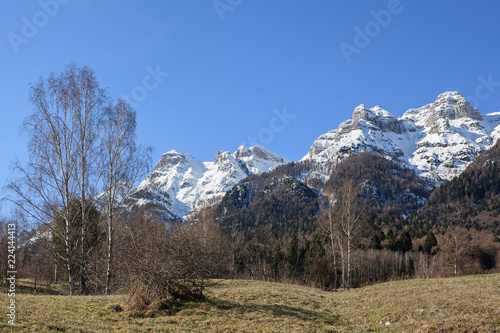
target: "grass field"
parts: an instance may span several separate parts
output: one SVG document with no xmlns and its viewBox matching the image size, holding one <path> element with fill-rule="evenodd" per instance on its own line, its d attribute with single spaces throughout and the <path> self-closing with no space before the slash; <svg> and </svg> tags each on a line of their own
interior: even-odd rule
<svg viewBox="0 0 500 333">
<path fill-rule="evenodd" d="M 5 310 L 0 326 L 0 332 L 31 332 L 175 332 L 368 332 L 372 331 L 389 332 L 500 332 L 500 274 L 443 279 L 413 280 L 385 283 L 346 292 L 332 293 L 306 287 L 265 282 L 234 280 L 221 282 L 209 290 L 206 301 L 180 304 L 170 309 L 170 314 L 148 318 L 133 318 L 122 311 L 117 311 L 117 305 L 125 303 L 126 296 L 120 295 L 108 296 L 76 296 L 16 294 L 16 327 L 9 326 L 7 315 L 8 296 L 3 292 L 0 296 L 0 303 Z"/>
</svg>

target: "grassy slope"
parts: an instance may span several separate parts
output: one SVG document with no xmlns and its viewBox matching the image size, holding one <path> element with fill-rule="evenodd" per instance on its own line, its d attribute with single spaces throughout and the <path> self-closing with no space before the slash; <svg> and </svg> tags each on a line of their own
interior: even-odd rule
<svg viewBox="0 0 500 333">
<path fill-rule="evenodd" d="M 224 281 L 211 289 L 206 302 L 185 304 L 175 310 L 173 315 L 150 318 L 131 318 L 123 312 L 114 312 L 109 304 L 125 302 L 125 296 L 90 296 L 78 297 L 18 294 L 16 299 L 17 309 L 17 325 L 14 331 L 34 331 L 89 332 L 112 331 L 135 332 L 328 332 L 358 332 L 377 331 L 400 332 L 439 332 L 458 331 L 500 332 L 500 274 L 428 280 L 414 280 L 386 283 L 342 293 L 331 293 L 299 286 L 251 281 Z M 6 316 L 2 315 L 0 330 L 8 332 L 13 328 L 7 324 Z M 7 304 L 7 294 L 0 294 L 0 304 Z"/>
</svg>

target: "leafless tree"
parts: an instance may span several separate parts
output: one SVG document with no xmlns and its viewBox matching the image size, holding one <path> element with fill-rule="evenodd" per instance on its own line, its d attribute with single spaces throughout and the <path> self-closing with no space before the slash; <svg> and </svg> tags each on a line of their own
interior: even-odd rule
<svg viewBox="0 0 500 333">
<path fill-rule="evenodd" d="M 0 284 L 6 283 L 7 274 L 8 268 L 8 234 L 8 223 L 6 219 L 0 216 Z"/>
<path fill-rule="evenodd" d="M 345 253 L 344 238 L 342 234 L 338 233 L 336 235 L 338 247 L 339 247 L 341 258 L 341 262 L 342 270 L 341 268 L 342 284 L 342 288 L 345 292 L 346 288 L 346 282 L 345 273 L 346 268 L 345 257 Z"/>
<path fill-rule="evenodd" d="M 155 221 L 144 215 L 134 216 L 127 228 L 129 232 L 129 248 L 125 251 L 129 253 L 128 264 L 130 271 L 130 298 L 128 308 L 132 310 L 144 310 L 150 304 L 155 301 L 198 298 L 203 297 L 203 291 L 210 282 L 208 279 L 226 277 L 230 272 L 230 248 L 228 239 L 219 226 L 212 218 L 213 212 L 200 213 L 193 216 L 190 222 L 172 225 L 167 229 L 162 222 Z"/>
<path fill-rule="evenodd" d="M 188 276 L 192 279 L 196 279 L 201 283 L 210 278 L 224 277 L 229 274 L 231 265 L 230 264 L 230 246 L 227 235 L 223 231 L 215 219 L 215 211 L 213 207 L 205 207 L 195 214 L 187 224 L 174 230 L 171 234 L 171 246 L 174 250 L 173 255 L 179 262 L 179 267 L 181 267 L 186 271 L 182 275 Z"/>
<path fill-rule="evenodd" d="M 59 216 L 64 220 L 64 244 L 66 251 L 66 267 L 69 277 L 70 295 L 75 294 L 75 283 L 74 268 L 79 265 L 82 275 L 85 267 L 84 252 L 79 262 L 73 262 L 74 248 L 69 237 L 71 229 L 75 223 L 70 213 L 70 203 L 76 199 L 82 199 L 82 221 L 85 219 L 85 206 L 86 198 L 92 198 L 97 185 L 98 177 L 94 178 L 94 184 L 89 184 L 94 156 L 100 109 L 105 97 L 105 91 L 99 88 L 93 71 L 86 66 L 79 68 L 72 64 L 60 75 L 51 74 L 47 79 L 40 78 L 30 89 L 30 101 L 34 108 L 34 113 L 25 120 L 22 127 L 29 137 L 29 162 L 24 166 L 17 162 L 13 166 L 20 176 L 7 185 L 13 196 L 8 198 L 19 206 L 35 224 L 49 224 Z M 85 238 L 85 227 L 82 223 L 81 238 Z M 79 284 L 82 289 L 84 282 L 81 274 Z"/>
<path fill-rule="evenodd" d="M 336 245 L 335 239 L 338 234 L 338 229 L 335 223 L 334 200 L 329 200 L 328 206 L 322 204 L 325 219 L 323 221 L 320 225 L 320 227 L 329 240 L 332 253 L 334 272 L 334 290 L 337 291 L 337 270 L 336 249 L 335 251 Z"/>
<path fill-rule="evenodd" d="M 105 294 L 110 294 L 113 272 L 113 254 L 114 250 L 115 234 L 117 226 L 117 219 L 114 212 L 120 207 L 133 189 L 133 184 L 139 180 L 149 169 L 151 157 L 151 147 L 143 149 L 135 144 L 136 117 L 135 111 L 124 100 L 118 100 L 117 102 L 108 106 L 105 111 L 104 115 L 103 124 L 102 151 L 100 155 L 101 170 L 103 174 L 104 190 L 104 198 L 107 215 L 107 239 L 108 243 L 107 254 L 107 264 L 105 290 Z"/>
<path fill-rule="evenodd" d="M 458 226 L 454 226 L 449 228 L 444 236 L 444 240 L 441 245 L 442 250 L 447 262 L 452 268 L 455 276 L 459 274 L 459 269 L 465 258 L 470 248 L 469 232 L 465 229 Z"/>
<path fill-rule="evenodd" d="M 352 261 L 351 255 L 353 247 L 353 240 L 359 231 L 360 223 L 360 217 L 361 201 L 359 198 L 359 188 L 351 181 L 347 181 L 343 185 L 337 192 L 337 204 L 340 211 L 340 225 L 346 239 L 347 255 L 347 289 L 350 290 L 351 284 L 351 267 Z"/>
<path fill-rule="evenodd" d="M 88 226 L 87 211 L 95 205 L 95 199 L 98 193 L 98 185 L 100 181 L 100 174 L 99 170 L 95 168 L 97 159 L 99 158 L 99 150 L 98 141 L 101 130 L 103 112 L 103 108 L 107 99 L 104 89 L 99 87 L 97 80 L 93 71 L 87 67 L 79 69 L 74 65 L 70 65 L 62 77 L 71 92 L 71 101 L 72 113 L 75 117 L 77 150 L 76 151 L 78 160 L 77 167 L 77 182 L 79 186 L 81 209 L 80 252 L 79 261 L 79 294 L 86 292 L 86 278 L 85 273 L 87 264 L 86 260 L 87 256 L 85 246 Z"/>
<path fill-rule="evenodd" d="M 432 278 L 435 276 L 437 268 L 436 260 L 436 256 L 432 256 L 428 254 L 419 252 L 417 254 L 417 259 L 415 263 L 415 273 L 417 277 L 422 277 L 427 279 Z"/>
</svg>

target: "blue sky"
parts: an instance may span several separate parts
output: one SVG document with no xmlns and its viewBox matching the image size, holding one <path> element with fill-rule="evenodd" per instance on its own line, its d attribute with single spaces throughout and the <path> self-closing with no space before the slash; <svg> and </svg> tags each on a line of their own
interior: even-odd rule
<svg viewBox="0 0 500 333">
<path fill-rule="evenodd" d="M 155 147 L 154 162 L 164 153 L 172 149 L 188 153 L 201 160 L 212 160 L 218 150 L 235 151 L 241 143 L 256 143 L 290 160 L 298 160 L 306 154 L 314 139 L 350 118 L 354 108 L 361 103 L 371 106 L 379 105 L 399 117 L 408 109 L 432 102 L 443 91 L 456 90 L 471 98 L 482 113 L 500 111 L 500 3 L 496 1 L 419 1 L 413 0 L 351 1 L 188 0 L 117 1 L 73 0 L 3 1 L 0 16 L 0 184 L 13 175 L 8 166 L 16 157 L 26 162 L 26 137 L 19 137 L 19 125 L 33 111 L 27 100 L 29 84 L 51 72 L 60 73 L 71 61 L 94 68 L 101 86 L 107 87 L 111 97 L 116 98 L 128 95 L 138 114 L 138 142 Z"/>
</svg>

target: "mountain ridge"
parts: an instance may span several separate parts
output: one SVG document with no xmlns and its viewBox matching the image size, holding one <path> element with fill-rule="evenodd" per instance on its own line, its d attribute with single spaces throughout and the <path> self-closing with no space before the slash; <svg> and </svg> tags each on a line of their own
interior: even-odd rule
<svg viewBox="0 0 500 333">
<path fill-rule="evenodd" d="M 240 181 L 248 176 L 268 171 L 279 165 L 288 163 L 289 161 L 259 146 L 249 147 L 241 146 L 233 153 L 226 151 L 219 151 L 213 161 L 206 162 L 199 161 L 189 154 L 172 150 L 162 155 L 160 159 L 155 165 L 152 172 L 143 180 L 132 194 L 127 204 L 128 207 L 139 206 L 149 206 L 167 220 L 173 220 L 185 217 L 192 211 L 205 205 L 209 205 L 221 200 L 223 195 Z"/>
<path fill-rule="evenodd" d="M 483 115 L 475 108 L 457 91 L 449 91 L 439 95 L 435 101 L 418 108 L 409 109 L 399 118 L 378 105 L 370 109 L 362 103 L 353 110 L 351 119 L 344 121 L 336 128 L 318 137 L 311 146 L 308 153 L 298 162 L 304 165 L 300 174 L 294 175 L 295 179 L 305 184 L 320 194 L 336 165 L 341 161 L 352 155 L 362 152 L 373 152 L 412 170 L 428 183 L 428 188 L 432 189 L 458 175 L 482 152 L 490 148 L 500 137 L 500 112 Z M 212 205 L 221 201 L 225 194 L 241 181 L 250 176 L 268 172 L 279 166 L 289 163 L 289 161 L 259 146 L 250 147 L 240 146 L 235 152 L 219 151 L 212 162 L 202 162 L 187 154 L 172 150 L 162 155 L 153 170 L 131 195 L 128 206 L 150 206 L 168 220 L 184 218 L 193 211 L 206 205 Z"/>
<path fill-rule="evenodd" d="M 398 158 L 416 171 L 420 176 L 433 182 L 437 185 L 458 175 L 479 153 L 491 147 L 500 136 L 500 112 L 483 115 L 475 108 L 458 92 L 450 91 L 439 95 L 435 102 L 420 107 L 407 110 L 401 117 L 397 117 L 378 106 L 369 109 L 363 103 L 354 109 L 352 118 L 341 123 L 337 128 L 318 137 L 302 160 L 312 160 L 320 164 L 333 160 L 336 163 L 347 156 L 364 151 L 369 151 Z"/>
</svg>

